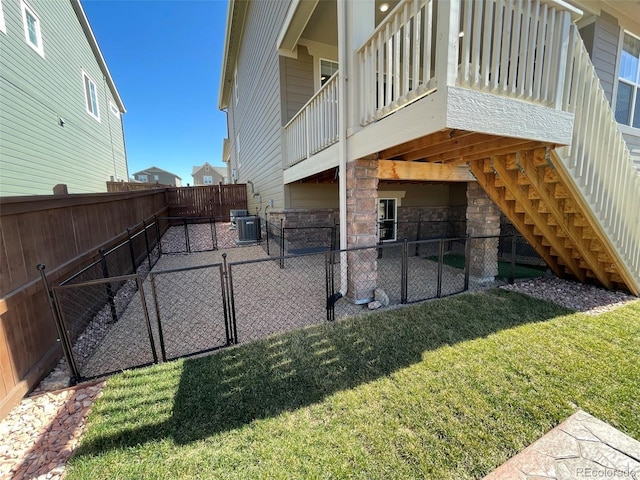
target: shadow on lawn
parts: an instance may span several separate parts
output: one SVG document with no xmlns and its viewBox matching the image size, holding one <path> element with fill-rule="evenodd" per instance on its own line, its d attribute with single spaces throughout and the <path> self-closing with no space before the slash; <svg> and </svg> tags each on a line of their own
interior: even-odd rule
<svg viewBox="0 0 640 480">
<path fill-rule="evenodd" d="M 92 454 L 112 448 L 131 446 L 168 437 L 180 445 L 247 425 L 255 420 L 268 418 L 315 403 L 336 392 L 356 387 L 421 361 L 423 353 L 444 346 L 479 338 L 523 324 L 543 321 L 568 312 L 563 308 L 511 292 L 495 290 L 490 292 L 454 297 L 448 299 L 314 327 L 221 351 L 211 356 L 185 361 L 173 403 L 167 398 L 167 409 L 172 409 L 167 421 L 126 430 L 108 438 L 103 437 L 84 444 L 77 454 Z"/>
</svg>

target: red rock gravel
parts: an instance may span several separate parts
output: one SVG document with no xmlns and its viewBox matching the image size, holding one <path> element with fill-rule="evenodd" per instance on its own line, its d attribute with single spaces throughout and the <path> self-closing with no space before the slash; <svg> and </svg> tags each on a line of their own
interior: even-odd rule
<svg viewBox="0 0 640 480">
<path fill-rule="evenodd" d="M 85 384 L 54 392 L 48 392 L 23 399 L 0 424 L 0 479 L 60 479 L 64 477 L 66 463 L 76 448 L 85 429 L 85 422 L 95 399 L 100 397 L 105 381 L 97 383 Z"/>
</svg>

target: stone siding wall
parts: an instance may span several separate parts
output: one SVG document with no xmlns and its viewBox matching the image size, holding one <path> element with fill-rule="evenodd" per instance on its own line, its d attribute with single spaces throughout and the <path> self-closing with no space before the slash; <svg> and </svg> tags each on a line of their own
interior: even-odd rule
<svg viewBox="0 0 640 480">
<path fill-rule="evenodd" d="M 500 211 L 495 204 L 487 195 L 477 182 L 469 182 L 467 190 L 467 197 L 468 203 L 466 211 L 467 233 L 471 236 L 497 236 L 494 238 L 473 240 L 471 247 L 471 254 L 470 275 L 476 282 L 491 282 L 498 273 L 498 247 L 499 241 L 497 237 L 500 233 Z"/>
<path fill-rule="evenodd" d="M 400 206 L 398 209 L 398 225 L 397 238 L 400 240 L 406 238 L 410 240 L 423 239 L 464 236 L 466 232 L 465 206 L 412 207 L 404 207 Z M 417 237 L 418 231 L 418 222 L 420 222 L 420 234 L 419 238 Z"/>
</svg>

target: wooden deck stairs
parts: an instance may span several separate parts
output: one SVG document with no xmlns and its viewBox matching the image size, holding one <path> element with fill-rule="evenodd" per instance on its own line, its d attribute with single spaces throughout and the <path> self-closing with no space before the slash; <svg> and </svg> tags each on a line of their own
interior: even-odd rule
<svg viewBox="0 0 640 480">
<path fill-rule="evenodd" d="M 511 154 L 494 156 L 470 163 L 472 172 L 486 192 L 558 277 L 571 277 L 583 282 L 597 282 L 607 288 L 627 288 L 627 284 L 618 268 L 608 245 L 601 237 L 588 212 L 584 211 L 584 204 L 572 189 L 567 187 L 553 162 L 552 149 L 548 148 L 520 151 Z"/>
</svg>

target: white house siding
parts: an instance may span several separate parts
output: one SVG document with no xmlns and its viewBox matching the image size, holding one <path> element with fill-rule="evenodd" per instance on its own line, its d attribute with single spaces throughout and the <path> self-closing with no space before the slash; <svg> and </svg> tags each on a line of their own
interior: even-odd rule
<svg viewBox="0 0 640 480">
<path fill-rule="evenodd" d="M 262 212 L 271 199 L 275 208 L 284 208 L 284 190 L 282 177 L 281 120 L 279 57 L 277 53 L 276 40 L 288 7 L 288 2 L 255 1 L 249 3 L 237 61 L 238 103 L 235 103 L 235 93 L 231 91 L 228 112 L 230 138 L 232 147 L 232 168 L 237 170 L 239 183 L 254 182 L 256 196 L 248 198 L 248 207 L 251 212 Z M 240 147 L 239 157 L 236 151 L 238 135 Z"/>
<path fill-rule="evenodd" d="M 28 2 L 40 20 L 44 50 L 44 58 L 34 51 L 25 41 L 19 0 L 3 0 L 3 8 L 7 29 L 7 34 L 0 34 L 0 195 L 51 194 L 53 186 L 59 183 L 67 184 L 70 193 L 104 192 L 111 176 L 126 180 L 127 172 L 121 117 L 112 115 L 109 104 L 113 99 L 70 2 L 53 2 L 45 0 L 32 0 Z M 86 112 L 82 72 L 83 68 L 95 83 L 99 100 L 100 123 Z M 59 124 L 60 116 L 64 121 L 64 127 Z"/>
<path fill-rule="evenodd" d="M 297 58 L 282 57 L 280 66 L 282 75 L 281 84 L 283 89 L 282 94 L 283 99 L 282 103 L 283 119 L 283 124 L 285 124 L 294 117 L 313 95 L 314 91 L 313 64 L 314 58 L 308 52 L 306 47 L 298 45 Z"/>
</svg>

